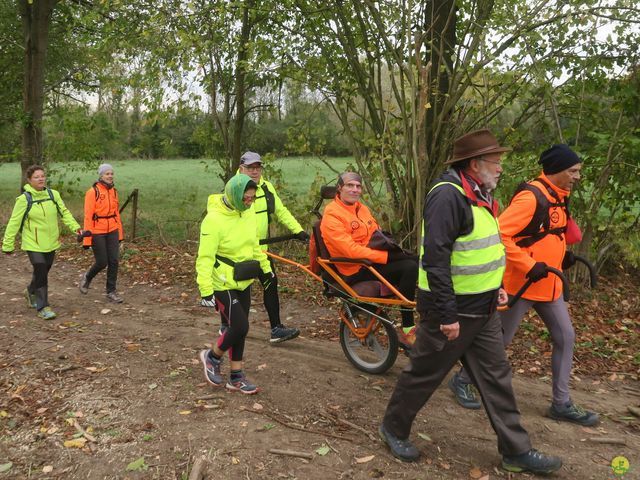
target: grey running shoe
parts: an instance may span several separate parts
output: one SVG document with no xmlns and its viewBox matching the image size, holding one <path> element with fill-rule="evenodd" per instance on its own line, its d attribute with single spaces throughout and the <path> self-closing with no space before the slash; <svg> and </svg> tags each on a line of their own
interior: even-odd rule
<svg viewBox="0 0 640 480">
<path fill-rule="evenodd" d="M 293 339 L 299 336 L 300 332 L 297 328 L 288 328 L 281 324 L 271 329 L 271 334 L 270 343 L 280 343 L 289 340 Z"/>
<path fill-rule="evenodd" d="M 562 467 L 562 461 L 558 456 L 546 455 L 534 449 L 532 449 L 523 454 L 512 456 L 504 455 L 502 461 L 502 468 L 507 471 L 516 473 L 525 472 L 531 472 L 535 474 L 540 474 L 545 475 L 556 471 Z"/>
<path fill-rule="evenodd" d="M 458 403 L 465 408 L 470 409 L 481 409 L 481 403 L 477 398 L 474 391 L 474 385 L 462 382 L 457 372 L 450 379 L 448 383 L 449 389 L 453 392 Z"/>
<path fill-rule="evenodd" d="M 84 273 L 81 277 L 78 286 L 79 289 L 82 294 L 87 294 L 88 292 L 90 282 L 89 282 L 87 278 L 86 273 Z"/>
<path fill-rule="evenodd" d="M 107 299 L 114 303 L 121 303 L 123 302 L 123 298 L 115 291 L 114 291 L 106 294 Z"/>
<path fill-rule="evenodd" d="M 204 366 L 204 370 L 205 378 L 208 382 L 214 386 L 218 387 L 223 385 L 224 379 L 221 373 L 221 369 L 222 359 L 218 360 L 213 357 L 210 349 L 205 349 L 200 352 L 199 357 Z"/>
<path fill-rule="evenodd" d="M 394 457 L 406 462 L 412 462 L 417 460 L 420 455 L 419 451 L 408 439 L 404 440 L 397 438 L 385 429 L 384 425 L 380 425 L 378 431 L 379 435 L 382 440 L 389 448 Z"/>
<path fill-rule="evenodd" d="M 597 413 L 588 411 L 577 405 L 571 402 L 569 402 L 563 406 L 559 406 L 552 404 L 548 412 L 548 416 L 553 419 L 560 421 L 566 421 L 578 424 L 584 426 L 593 426 L 599 422 L 599 417 Z"/>
<path fill-rule="evenodd" d="M 56 318 L 57 317 L 56 313 L 47 306 L 42 309 L 38 311 L 37 316 L 45 320 L 52 320 Z"/>
<path fill-rule="evenodd" d="M 229 391 L 238 391 L 244 394 L 250 395 L 255 394 L 259 392 L 259 388 L 255 385 L 248 381 L 244 375 L 234 380 L 230 380 L 227 382 L 226 387 Z"/>
<path fill-rule="evenodd" d="M 30 308 L 36 308 L 37 306 L 36 300 L 36 296 L 28 291 L 28 289 L 25 289 L 24 294 Z"/>
</svg>

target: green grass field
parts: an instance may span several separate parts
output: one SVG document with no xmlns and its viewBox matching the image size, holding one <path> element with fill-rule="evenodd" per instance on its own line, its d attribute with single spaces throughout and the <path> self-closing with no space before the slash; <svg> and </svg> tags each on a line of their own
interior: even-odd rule
<svg viewBox="0 0 640 480">
<path fill-rule="evenodd" d="M 173 243 L 196 238 L 201 215 L 205 211 L 208 195 L 220 192 L 223 186 L 219 171 L 212 160 L 177 159 L 173 160 L 128 160 L 111 162 L 115 171 L 115 182 L 118 189 L 121 206 L 136 187 L 139 191 L 137 237 L 159 238 L 160 234 L 168 241 Z M 305 157 L 274 159 L 269 162 L 265 175 L 269 179 L 280 179 L 278 192 L 294 215 L 299 216 L 304 225 L 308 206 L 318 197 L 310 191 L 316 177 L 322 177 L 330 182 L 336 175 L 320 159 Z M 82 215 L 84 193 L 97 179 L 97 164 L 88 171 L 83 165 L 73 163 L 63 164 L 50 164 L 49 185 L 61 192 L 63 199 L 79 221 Z M 18 164 L 0 164 L 0 219 L 3 231 L 19 189 L 20 168 Z M 328 161 L 336 170 L 343 171 L 352 158 L 335 158 Z M 123 213 L 124 230 L 130 229 L 131 209 L 129 205 Z"/>
</svg>

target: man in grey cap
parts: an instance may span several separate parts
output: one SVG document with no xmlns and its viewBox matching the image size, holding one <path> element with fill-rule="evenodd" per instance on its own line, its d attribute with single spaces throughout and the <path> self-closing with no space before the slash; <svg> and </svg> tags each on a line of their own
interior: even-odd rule
<svg viewBox="0 0 640 480">
<path fill-rule="evenodd" d="M 239 172 L 246 174 L 258 185 L 254 207 L 256 213 L 257 233 L 260 240 L 268 239 L 270 232 L 270 225 L 274 220 L 283 225 L 300 240 L 307 241 L 309 236 L 282 202 L 273 185 L 262 176 L 263 166 L 261 156 L 257 153 L 249 151 L 241 155 Z M 282 324 L 280 317 L 280 309 L 276 271 L 273 261 L 271 261 L 272 274 L 263 275 L 260 279 L 264 292 L 263 299 L 270 323 L 271 329 L 270 343 L 274 344 L 296 338 L 300 332 L 298 328 L 289 328 Z M 265 244 L 261 247 L 266 251 L 269 247 Z"/>
<path fill-rule="evenodd" d="M 502 457 L 502 466 L 506 471 L 545 474 L 558 470 L 562 464 L 560 458 L 543 454 L 531 448 L 529 436 L 521 424 L 512 386 L 511 370 L 503 345 L 500 319 L 497 314 L 497 304 L 508 300 L 501 286 L 505 265 L 505 255 L 496 220 L 497 206 L 490 193 L 497 185 L 502 170 L 501 155 L 511 149 L 499 145 L 495 137 L 487 129 L 470 133 L 455 140 L 452 157 L 444 164 L 452 166 L 438 178 L 427 194 L 423 214 L 423 242 L 421 246 L 418 277 L 417 310 L 421 317 L 417 330 L 416 340 L 410 354 L 410 365 L 402 371 L 388 405 L 378 433 L 394 455 L 404 461 L 416 461 L 421 453 L 408 439 L 413 420 L 457 362 L 461 360 L 481 393 L 485 409 L 498 440 L 498 449 Z"/>
</svg>

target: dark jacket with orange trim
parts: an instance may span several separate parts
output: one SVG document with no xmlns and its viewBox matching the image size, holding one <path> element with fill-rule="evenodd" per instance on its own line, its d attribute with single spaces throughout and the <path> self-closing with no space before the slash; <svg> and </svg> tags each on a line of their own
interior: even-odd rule
<svg viewBox="0 0 640 480">
<path fill-rule="evenodd" d="M 109 185 L 101 181 L 97 181 L 92 187 L 88 189 L 85 195 L 84 210 L 84 230 L 90 230 L 93 235 L 100 234 L 106 234 L 118 229 L 120 242 L 124 239 L 123 229 L 119 209 L 119 204 L 117 190 L 113 185 Z M 85 237 L 83 241 L 84 246 L 91 246 L 91 237 Z"/>
<path fill-rule="evenodd" d="M 340 257 L 366 259 L 378 264 L 386 264 L 388 255 L 387 251 L 371 249 L 367 246 L 374 231 L 380 228 L 367 207 L 359 201 L 352 205 L 344 204 L 337 195 L 334 200 L 325 207 L 320 225 L 320 229 L 323 240 L 331 257 Z M 356 274 L 363 267 L 359 265 L 343 264 L 337 264 L 336 267 L 341 275 L 348 276 Z"/>
<path fill-rule="evenodd" d="M 517 238 L 513 238 L 531 222 L 536 209 L 537 202 L 533 193 L 525 189 L 514 196 L 510 204 L 500 216 L 499 221 L 502 240 L 506 249 L 506 268 L 504 278 L 504 287 L 508 294 L 513 295 L 518 291 L 527 280 L 526 275 L 537 262 L 544 262 L 549 266 L 561 270 L 566 248 L 565 234 L 548 234 L 528 248 L 516 245 Z M 555 275 L 551 274 L 547 277 L 532 284 L 521 297 L 534 301 L 553 301 L 559 298 L 562 293 L 562 281 Z M 549 210 L 550 225 L 551 229 L 566 227 L 567 217 L 565 209 L 558 206 L 551 206 Z M 570 192 L 556 187 L 542 172 L 539 177 L 543 179 L 557 194 L 561 202 L 565 202 Z M 528 182 L 538 188 L 553 205 L 556 201 L 544 185 L 537 181 Z"/>
</svg>

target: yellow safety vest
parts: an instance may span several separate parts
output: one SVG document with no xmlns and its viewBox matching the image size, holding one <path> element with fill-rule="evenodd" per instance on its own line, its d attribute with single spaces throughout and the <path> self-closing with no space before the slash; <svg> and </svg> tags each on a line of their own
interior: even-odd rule
<svg viewBox="0 0 640 480">
<path fill-rule="evenodd" d="M 469 234 L 458 237 L 454 243 L 451 258 L 451 276 L 455 295 L 470 294 L 477 294 L 498 289 L 501 285 L 505 267 L 505 250 L 501 241 L 497 219 L 486 208 L 472 205 L 473 223 L 473 229 Z M 426 271 L 420 262 L 418 285 L 421 290 L 430 291 Z M 452 185 L 466 196 L 463 188 L 451 182 L 441 182 L 433 186 L 429 193 L 439 186 L 448 184 Z M 424 243 L 421 241 L 420 258 L 424 256 Z M 424 222 L 422 227 L 424 232 Z"/>
</svg>

